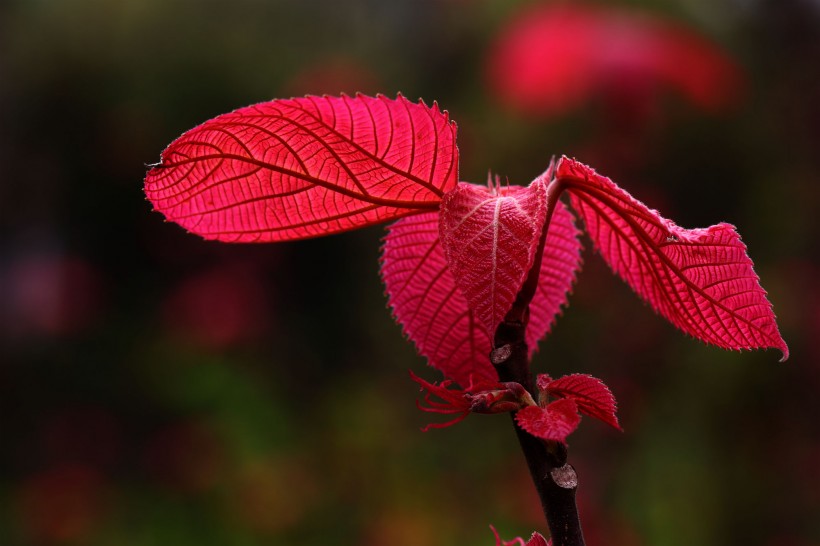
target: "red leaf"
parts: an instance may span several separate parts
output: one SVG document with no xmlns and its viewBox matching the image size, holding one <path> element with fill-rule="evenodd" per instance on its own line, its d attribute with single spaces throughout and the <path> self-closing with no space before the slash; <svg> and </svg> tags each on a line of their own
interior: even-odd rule
<svg viewBox="0 0 820 546">
<path fill-rule="evenodd" d="M 486 329 L 476 320 L 467 305 L 467 301 L 456 286 L 454 277 L 448 268 L 439 239 L 439 218 L 437 213 L 424 213 L 401 219 L 388 227 L 388 233 L 384 240 L 381 273 L 394 314 L 406 334 L 416 345 L 419 353 L 428 358 L 429 364 L 464 387 L 470 384 L 471 376 L 475 379 L 497 380 L 497 375 L 489 360 L 491 345 Z"/>
<path fill-rule="evenodd" d="M 784 361 L 788 356 L 788 349 L 779 332 L 772 309 L 739 236 L 732 225 L 722 223 L 703 229 L 684 230 L 635 199 L 608 179 L 587 166 L 567 158 L 562 158 L 557 169 L 557 178 L 570 192 L 573 206 L 586 224 L 586 229 L 598 250 L 613 270 L 631 286 L 634 291 L 670 322 L 685 332 L 705 342 L 729 349 L 776 348 L 782 351 Z"/>
<path fill-rule="evenodd" d="M 309 97 L 261 103 L 221 115 L 183 134 L 163 152 L 161 163 L 148 172 L 145 184 L 146 196 L 165 217 L 206 238 L 232 242 L 263 242 L 299 239 L 349 230 L 399 217 L 415 211 L 436 209 L 444 193 L 456 185 L 458 169 L 455 125 L 436 106 L 412 103 L 400 95 L 394 100 L 381 96 L 373 98 L 360 95 L 353 97 Z"/>
<path fill-rule="evenodd" d="M 578 407 L 573 399 L 566 398 L 552 402 L 544 408 L 537 406 L 529 406 L 522 409 L 515 414 L 515 419 L 524 430 L 537 437 L 547 440 L 565 442 L 566 437 L 576 429 L 581 419 L 578 413 Z"/>
<path fill-rule="evenodd" d="M 742 75 L 736 64 L 717 45 L 685 26 L 644 13 L 621 8 L 581 6 L 568 3 L 555 4 L 538 4 L 525 8 L 508 23 L 493 47 L 487 66 L 487 82 L 504 102 L 524 112 L 545 115 L 556 115 L 581 106 L 597 95 L 628 99 L 627 103 L 652 101 L 662 86 L 676 91 L 695 105 L 707 110 L 716 110 L 733 104 L 742 88 Z"/>
<path fill-rule="evenodd" d="M 607 386 L 600 380 L 589 375 L 581 374 L 571 374 L 549 382 L 543 387 L 539 376 L 539 389 L 545 390 L 548 394 L 562 398 L 573 400 L 577 405 L 579 411 L 591 417 L 596 418 L 622 431 L 616 415 L 616 400 Z"/>
<path fill-rule="evenodd" d="M 488 332 L 493 333 L 511 307 L 533 263 L 546 213 L 546 172 L 526 188 L 518 186 L 501 187 L 484 187 L 462 182 L 444 197 L 442 204 L 440 233 L 444 250 L 456 284 L 467 299 L 469 305 Z"/>
<path fill-rule="evenodd" d="M 381 273 L 393 312 L 406 334 L 416 345 L 419 353 L 428 358 L 429 364 L 464 387 L 473 379 L 498 379 L 488 357 L 492 347 L 486 328 L 476 320 L 449 269 L 439 239 L 439 221 L 437 213 L 424 213 L 403 218 L 391 225 L 384 240 Z M 526 334 L 530 355 L 536 350 L 538 341 L 548 332 L 561 305 L 566 303 L 566 295 L 574 279 L 579 263 L 580 244 L 572 215 L 562 204 L 558 202 L 547 235 L 538 288 L 530 306 L 530 320 Z"/>
</svg>

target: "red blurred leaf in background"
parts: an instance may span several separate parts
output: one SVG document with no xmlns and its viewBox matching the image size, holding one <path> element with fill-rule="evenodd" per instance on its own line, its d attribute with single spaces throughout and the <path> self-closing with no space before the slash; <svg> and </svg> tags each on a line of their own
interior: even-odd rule
<svg viewBox="0 0 820 546">
<path fill-rule="evenodd" d="M 522 112 L 546 116 L 559 115 L 583 105 L 594 95 L 608 95 L 634 103 L 653 100 L 661 87 L 671 88 L 699 108 L 712 111 L 723 109 L 737 99 L 742 86 L 742 76 L 738 67 L 717 45 L 681 24 L 627 9 L 563 4 L 537 4 L 524 9 L 509 21 L 499 34 L 487 62 L 486 75 L 489 86 L 502 102 Z"/>
<path fill-rule="evenodd" d="M 9 265 L 6 282 L 0 283 L 0 298 L 3 302 L 0 318 L 6 331 L 16 335 L 40 334 L 45 335 L 75 335 L 91 328 L 100 317 L 104 308 L 104 280 L 100 270 L 83 257 L 67 255 L 49 250 L 42 250 L 18 258 Z"/>
<path fill-rule="evenodd" d="M 59 464 L 30 477 L 23 482 L 17 498 L 17 507 L 19 511 L 17 521 L 27 539 L 33 544 L 56 543 L 88 544 L 92 542 L 93 535 L 100 530 L 107 510 L 108 487 L 103 476 L 93 467 L 80 464 Z"/>
<path fill-rule="evenodd" d="M 315 62 L 302 68 L 289 79 L 284 85 L 280 96 L 291 96 L 312 95 L 348 93 L 376 93 L 381 87 L 378 76 L 365 64 L 356 58 L 340 55 L 321 58 Z"/>
<path fill-rule="evenodd" d="M 223 266 L 196 274 L 184 280 L 169 297 L 164 307 L 164 320 L 170 332 L 182 341 L 211 349 L 221 349 L 257 338 L 267 328 L 269 319 L 265 300 L 267 292 L 266 286 L 259 274 L 251 268 L 239 266 Z"/>
<path fill-rule="evenodd" d="M 443 194 L 456 185 L 458 168 L 455 124 L 435 104 L 431 107 L 410 102 L 400 95 L 395 99 L 359 95 L 355 97 L 309 97 L 260 103 L 219 116 L 183 134 L 162 153 L 161 162 L 149 171 L 144 184 L 147 197 L 166 218 L 203 237 L 231 242 L 266 242 L 306 238 L 349 230 L 424 210 L 437 209 Z"/>
<path fill-rule="evenodd" d="M 776 348 L 782 351 L 784 360 L 788 358 L 788 347 L 780 335 L 773 311 L 740 237 L 733 226 L 723 223 L 702 229 L 683 229 L 638 201 L 607 178 L 598 174 L 588 166 L 563 157 L 558 166 L 556 176 L 568 189 L 573 207 L 584 221 L 586 229 L 596 248 L 615 273 L 625 280 L 636 293 L 676 327 L 705 342 L 728 349 Z"/>
</svg>

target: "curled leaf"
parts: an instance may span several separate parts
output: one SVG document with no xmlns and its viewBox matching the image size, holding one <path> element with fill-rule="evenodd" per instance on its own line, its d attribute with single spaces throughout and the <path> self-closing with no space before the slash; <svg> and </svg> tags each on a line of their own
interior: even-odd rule
<svg viewBox="0 0 820 546">
<path fill-rule="evenodd" d="M 443 248 L 457 285 L 468 301 L 469 305 L 488 332 L 492 334 L 510 309 L 533 264 L 546 214 L 546 177 L 538 177 L 530 186 L 486 187 L 461 182 L 442 201 L 440 231 Z"/>
<path fill-rule="evenodd" d="M 400 95 L 395 99 L 362 96 L 308 97 L 265 102 L 223 114 L 183 134 L 163 151 L 161 162 L 148 172 L 145 182 L 146 196 L 166 218 L 205 238 L 231 242 L 264 242 L 300 239 L 344 231 L 396 218 L 413 212 L 436 209 L 444 193 L 456 185 L 458 168 L 455 126 L 437 106 L 412 103 Z"/>
<path fill-rule="evenodd" d="M 571 193 L 571 203 L 585 223 L 586 229 L 596 248 L 616 274 L 627 282 L 636 293 L 676 327 L 705 342 L 729 349 L 778 348 L 788 359 L 788 348 L 779 332 L 773 311 L 738 233 L 732 225 L 722 223 L 703 229 L 684 229 L 639 202 L 609 179 L 600 175 L 586 165 L 564 157 L 559 163 L 556 177 Z"/>
</svg>

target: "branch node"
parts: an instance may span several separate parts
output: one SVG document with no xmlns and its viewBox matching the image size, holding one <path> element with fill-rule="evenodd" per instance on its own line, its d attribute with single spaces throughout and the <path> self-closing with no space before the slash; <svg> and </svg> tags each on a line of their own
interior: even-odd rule
<svg viewBox="0 0 820 546">
<path fill-rule="evenodd" d="M 574 469 L 570 464 L 567 463 L 562 466 L 554 468 L 550 471 L 550 475 L 553 481 L 561 488 L 573 490 L 577 488 L 578 482 L 577 474 Z"/>
<path fill-rule="evenodd" d="M 508 360 L 512 353 L 512 346 L 508 343 L 492 350 L 490 354 L 490 359 L 493 365 L 497 366 L 504 363 Z"/>
</svg>

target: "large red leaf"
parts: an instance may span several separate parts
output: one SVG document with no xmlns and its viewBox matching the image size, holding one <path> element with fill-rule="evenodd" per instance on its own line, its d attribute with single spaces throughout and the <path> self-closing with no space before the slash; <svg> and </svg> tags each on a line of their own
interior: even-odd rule
<svg viewBox="0 0 820 546">
<path fill-rule="evenodd" d="M 779 332 L 772 309 L 740 237 L 733 226 L 723 223 L 702 229 L 685 229 L 664 218 L 656 211 L 648 208 L 612 182 L 589 167 L 571 159 L 562 158 L 557 169 L 557 177 L 569 190 L 573 206 L 585 223 L 586 229 L 598 250 L 613 270 L 659 313 L 683 331 L 706 342 L 728 349 L 776 348 L 782 351 L 784 361 L 788 356 L 788 349 Z"/>
<path fill-rule="evenodd" d="M 548 171 L 528 187 L 512 186 L 484 186 L 462 183 L 446 195 L 442 203 L 440 233 L 445 254 L 457 285 L 468 301 L 469 305 L 488 332 L 493 333 L 511 307 L 533 264 L 546 214 Z"/>
<path fill-rule="evenodd" d="M 455 280 L 447 265 L 439 238 L 439 213 L 424 213 L 404 218 L 390 225 L 384 241 L 381 272 L 393 312 L 405 333 L 416 345 L 419 353 L 428 358 L 429 364 L 464 387 L 470 384 L 470 378 L 497 380 L 497 375 L 489 360 L 491 344 L 487 331 L 468 308 L 467 301 L 456 286 Z"/>
<path fill-rule="evenodd" d="M 446 261 L 439 237 L 439 221 L 437 213 L 424 213 L 400 219 L 390 226 L 384 241 L 381 272 L 393 312 L 408 337 L 415 343 L 420 354 L 428 358 L 429 364 L 464 387 L 468 386 L 470 378 L 497 380 L 497 375 L 489 360 L 491 341 L 488 331 L 469 309 L 467 301 L 458 288 Z M 559 202 L 548 229 L 538 288 L 531 303 L 530 320 L 526 333 L 530 356 L 536 349 L 537 343 L 549 330 L 572 285 L 579 262 L 580 245 L 572 214 Z"/>
<path fill-rule="evenodd" d="M 167 218 L 208 239 L 245 242 L 261 242 L 300 239 L 348 230 L 402 216 L 415 211 L 436 209 L 444 193 L 455 186 L 459 169 L 455 126 L 434 102 L 433 107 L 412 103 L 400 95 L 395 99 L 362 96 L 308 97 L 259 103 L 215 118 L 183 134 L 162 153 L 162 161 L 148 172 L 145 184 L 146 196 Z"/>
</svg>

